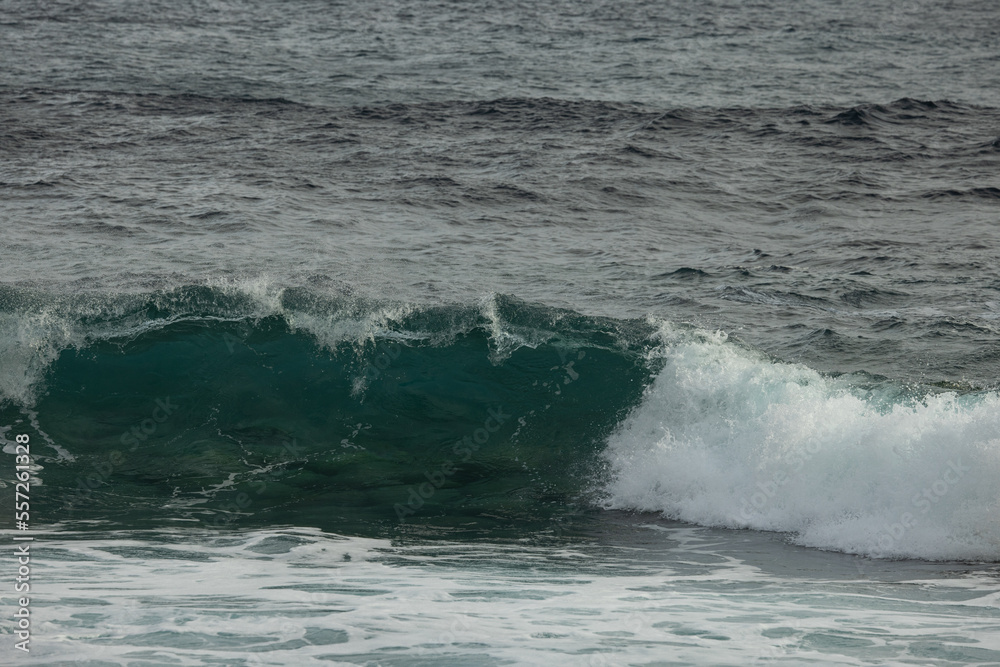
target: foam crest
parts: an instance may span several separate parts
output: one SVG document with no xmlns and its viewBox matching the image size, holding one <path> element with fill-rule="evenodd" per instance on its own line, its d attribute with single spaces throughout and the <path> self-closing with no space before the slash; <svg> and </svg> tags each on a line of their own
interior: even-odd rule
<svg viewBox="0 0 1000 667">
<path fill-rule="evenodd" d="M 362 349 L 367 345 L 374 345 L 379 338 L 412 337 L 394 335 L 393 326 L 399 324 L 413 311 L 413 306 L 395 306 L 377 307 L 370 310 L 359 310 L 347 313 L 340 311 L 325 313 L 316 313 L 288 311 L 283 314 L 292 330 L 301 330 L 312 336 L 319 346 L 332 351 L 345 342 Z"/>
<path fill-rule="evenodd" d="M 879 557 L 914 557 L 928 559 L 1000 560 L 1000 397 L 995 391 L 961 395 L 909 389 L 898 385 L 865 386 L 858 377 L 828 378 L 802 365 L 779 363 L 727 341 L 724 334 L 683 334 L 662 328 L 664 367 L 638 406 L 610 439 L 605 453 L 612 475 L 605 489 L 605 507 L 660 512 L 669 517 L 704 525 L 788 532 L 803 545 Z"/>
<path fill-rule="evenodd" d="M 232 278 L 211 280 L 201 285 L 182 286 L 149 293 L 118 293 L 71 295 L 8 290 L 0 295 L 0 401 L 26 407 L 34 404 L 50 367 L 65 350 L 84 348 L 97 341 L 132 339 L 181 321 L 242 321 L 257 322 L 270 317 L 282 318 L 292 330 L 299 330 L 314 338 L 319 346 L 331 349 L 346 341 L 360 350 L 380 336 L 391 335 L 390 328 L 412 312 L 413 307 L 352 302 L 299 291 L 294 293 L 264 276 L 253 278 Z"/>
<path fill-rule="evenodd" d="M 479 329 L 490 339 L 490 361 L 497 366 L 522 347 L 535 348 L 551 338 L 565 314 L 494 294 L 472 304 L 419 305 L 358 297 L 345 290 L 282 286 L 266 276 L 221 278 L 152 292 L 64 294 L 10 289 L 0 291 L 0 402 L 31 408 L 42 393 L 54 363 L 68 350 L 81 350 L 103 341 L 129 342 L 184 322 L 202 327 L 209 338 L 221 331 L 224 341 L 232 347 L 233 331 L 243 336 L 257 328 L 274 332 L 274 326 L 308 337 L 318 348 L 335 355 L 346 349 L 352 349 L 356 358 L 353 394 L 361 397 L 370 378 L 376 376 L 399 354 L 400 344 L 450 345 L 458 337 Z M 583 322 L 583 342 L 587 341 L 589 323 Z"/>
<path fill-rule="evenodd" d="M 48 311 L 33 314 L 0 312 L 0 385 L 0 400 L 6 399 L 22 405 L 29 405 L 34 402 L 38 383 L 49 364 L 57 358 L 61 350 L 83 344 L 83 336 L 73 320 Z"/>
</svg>

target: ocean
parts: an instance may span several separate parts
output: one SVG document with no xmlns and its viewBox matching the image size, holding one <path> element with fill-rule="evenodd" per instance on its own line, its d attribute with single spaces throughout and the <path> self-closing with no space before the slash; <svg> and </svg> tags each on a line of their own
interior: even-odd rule
<svg viewBox="0 0 1000 667">
<path fill-rule="evenodd" d="M 0 2 L 0 527 L 2 531 L 0 662 L 11 665 L 86 666 L 849 665 L 1000 665 L 1000 9 L 989 0 L 894 0 L 370 2 L 242 0 Z"/>
</svg>

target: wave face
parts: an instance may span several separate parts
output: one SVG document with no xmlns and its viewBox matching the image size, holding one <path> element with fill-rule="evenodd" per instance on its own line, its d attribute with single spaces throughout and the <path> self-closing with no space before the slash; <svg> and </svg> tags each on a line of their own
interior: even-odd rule
<svg viewBox="0 0 1000 667">
<path fill-rule="evenodd" d="M 468 306 L 417 307 L 389 306 L 326 298 L 304 290 L 257 290 L 245 285 L 237 289 L 202 286 L 87 303 L 38 305 L 41 296 L 22 298 L 38 316 L 24 319 L 19 338 L 7 331 L 4 423 L 31 432 L 44 493 L 33 517 L 41 523 L 97 521 L 123 527 L 186 523 L 212 527 L 294 523 L 372 535 L 410 525 L 491 526 L 547 521 L 581 493 L 607 436 L 640 396 L 651 375 L 643 359 L 652 327 L 647 323 L 594 318 L 496 296 Z"/>
<path fill-rule="evenodd" d="M 381 303 L 253 282 L 192 286 L 148 293 L 60 300 L 47 294 L 8 290 L 4 295 L 3 401 L 0 416 L 9 453 L 11 432 L 31 432 L 41 494 L 33 507 L 37 522 L 111 527 L 312 525 L 342 533 L 385 536 L 401 531 L 547 533 L 599 508 L 648 512 L 703 525 L 785 532 L 801 544 L 877 557 L 996 560 L 1000 555 L 1000 395 L 990 391 L 902 383 L 865 374 L 825 375 L 802 365 L 782 363 L 725 336 L 661 321 L 590 317 L 501 295 L 464 305 L 421 306 Z"/>
<path fill-rule="evenodd" d="M 829 377 L 801 365 L 778 363 L 726 340 L 724 335 L 681 336 L 665 331 L 660 353 L 666 364 L 640 403 L 611 438 L 604 456 L 613 472 L 604 497 L 605 507 L 660 512 L 674 519 L 705 525 L 787 532 L 800 544 L 869 556 L 996 560 L 1000 551 L 1000 497 L 995 480 L 1000 479 L 1000 396 L 995 392 L 959 393 L 856 376 Z"/>
</svg>

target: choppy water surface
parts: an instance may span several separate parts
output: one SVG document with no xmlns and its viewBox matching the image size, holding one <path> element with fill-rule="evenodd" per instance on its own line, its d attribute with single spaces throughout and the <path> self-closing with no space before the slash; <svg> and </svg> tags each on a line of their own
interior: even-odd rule
<svg viewBox="0 0 1000 667">
<path fill-rule="evenodd" d="M 648 523 L 617 515 L 615 527 L 561 541 L 395 543 L 343 537 L 300 529 L 276 529 L 216 538 L 189 531 L 117 534 L 110 538 L 50 542 L 44 576 L 60 586 L 61 596 L 51 601 L 45 626 L 47 664 L 71 665 L 82 642 L 95 659 L 133 664 L 374 664 L 537 665 L 556 663 L 588 665 L 663 664 L 990 664 L 999 659 L 996 575 L 964 567 L 910 562 L 874 563 L 836 554 L 788 548 L 763 534 L 727 533 L 669 523 Z M 94 570 L 114 570 L 118 583 L 112 592 L 94 585 Z"/>
<path fill-rule="evenodd" d="M 1000 548 L 1000 272 L 1000 63 L 996 9 L 990 2 L 548 3 L 110 3 L 0 3 L 0 437 L 8 455 L 18 432 L 31 435 L 35 664 L 594 664 L 1000 664 L 996 579 Z M 13 512 L 13 488 L 4 477 L 0 510 Z M 13 655 L 7 624 L 0 655 Z"/>
</svg>

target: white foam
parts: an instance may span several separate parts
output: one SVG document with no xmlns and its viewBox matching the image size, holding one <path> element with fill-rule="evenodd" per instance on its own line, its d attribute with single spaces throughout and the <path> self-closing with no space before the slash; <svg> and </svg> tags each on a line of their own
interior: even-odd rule
<svg viewBox="0 0 1000 667">
<path fill-rule="evenodd" d="M 282 312 L 282 297 L 285 290 L 275 283 L 273 279 L 267 274 L 262 274 L 258 276 L 240 278 L 232 277 L 212 278 L 207 281 L 206 285 L 227 296 L 240 296 L 249 299 L 256 309 L 255 316 L 264 317 Z"/>
<path fill-rule="evenodd" d="M 1000 560 L 1000 397 L 995 391 L 963 396 L 943 392 L 906 400 L 902 386 L 864 392 L 856 380 L 827 378 L 802 365 L 778 363 L 727 341 L 724 334 L 683 334 L 664 326 L 661 332 L 665 365 L 639 405 L 609 440 L 606 455 L 612 475 L 604 490 L 605 507 L 660 512 L 669 517 L 703 525 L 788 532 L 803 545 L 879 557 L 913 557 L 927 559 Z"/>
<path fill-rule="evenodd" d="M 37 385 L 49 364 L 56 359 L 62 350 L 82 344 L 82 337 L 71 319 L 60 316 L 49 310 L 36 313 L 0 313 L 0 396 L 0 400 L 6 399 L 22 405 L 31 405 L 35 399 Z"/>
<path fill-rule="evenodd" d="M 36 295 L 28 295 L 22 307 L 6 312 L 0 312 L 0 402 L 9 402 L 22 407 L 32 406 L 37 398 L 48 368 L 66 350 L 83 348 L 95 340 L 110 338 L 135 336 L 147 329 L 163 325 L 167 320 L 149 323 L 134 307 L 136 300 L 121 295 L 99 298 L 85 296 L 49 295 L 43 299 Z"/>
<path fill-rule="evenodd" d="M 32 547 L 32 664 L 96 663 L 126 665 L 144 660 L 175 665 L 486 664 L 616 666 L 657 663 L 668 658 L 680 664 L 872 664 L 912 664 L 911 646 L 942 654 L 936 664 L 968 664 L 972 658 L 993 662 L 1000 645 L 995 629 L 997 613 L 986 587 L 993 570 L 966 573 L 922 571 L 919 581 L 869 581 L 840 575 L 831 580 L 798 577 L 796 547 L 782 545 L 770 555 L 778 574 L 772 574 L 733 554 L 738 543 L 703 527 L 663 527 L 637 544 L 608 544 L 448 543 L 396 545 L 387 540 L 341 537 L 306 528 L 214 533 L 189 530 L 124 532 L 118 535 L 39 533 Z"/>
<path fill-rule="evenodd" d="M 551 336 L 542 330 L 516 331 L 505 321 L 498 308 L 498 293 L 491 293 L 480 299 L 479 310 L 482 317 L 488 322 L 487 329 L 490 341 L 490 362 L 497 366 L 510 357 L 512 353 L 523 347 L 536 348 L 549 340 Z"/>
<path fill-rule="evenodd" d="M 49 368 L 65 350 L 84 348 L 98 340 L 130 339 L 175 323 L 195 318 L 232 322 L 282 316 L 293 331 L 300 331 L 313 338 L 319 346 L 332 350 L 342 343 L 351 343 L 360 351 L 380 337 L 418 338 L 419 334 L 395 335 L 390 328 L 414 311 L 414 307 L 405 305 L 342 304 L 327 312 L 312 313 L 287 308 L 282 301 L 286 290 L 266 277 L 214 279 L 204 284 L 217 293 L 236 300 L 212 311 L 211 304 L 185 304 L 184 297 L 174 290 L 153 294 L 153 303 L 170 314 L 152 320 L 147 319 L 143 302 L 149 295 L 110 294 L 97 297 L 75 298 L 47 294 L 44 299 L 33 298 L 28 306 L 9 312 L 0 312 L 0 400 L 24 407 L 34 406 Z M 189 306 L 198 309 L 197 314 L 186 312 Z"/>
</svg>

